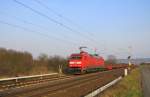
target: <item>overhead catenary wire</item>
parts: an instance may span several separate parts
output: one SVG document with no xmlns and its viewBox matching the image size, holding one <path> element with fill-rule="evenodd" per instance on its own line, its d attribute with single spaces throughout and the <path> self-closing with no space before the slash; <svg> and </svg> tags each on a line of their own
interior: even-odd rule
<svg viewBox="0 0 150 97">
<path fill-rule="evenodd" d="M 79 25 L 70 19 L 66 17 L 62 14 L 56 11 L 45 4 L 39 0 L 34 0 L 34 1 L 46 9 L 54 14 L 58 17 L 64 20 L 69 23 L 73 24 L 75 26 L 81 30 L 79 31 L 77 33 L 90 41 L 94 47 L 95 48 L 97 48 L 97 45 L 100 44 L 104 46 L 104 44 L 97 42 L 93 35 L 93 34 L 88 31 L 84 30 L 84 28 L 83 28 Z M 87 33 L 84 33 L 84 34 L 80 32 L 80 31 L 85 32 Z"/>
<path fill-rule="evenodd" d="M 48 28 L 38 24 L 25 20 L 13 15 L 6 15 L 6 13 L 4 12 L 0 12 L 1 13 L 3 14 L 0 14 L 1 15 L 3 15 L 7 17 L 12 18 L 18 21 L 23 22 L 23 23 L 28 24 L 39 27 L 43 29 L 48 29 Z"/>
<path fill-rule="evenodd" d="M 63 15 L 55 11 L 55 10 L 49 7 L 50 7 L 43 3 L 43 2 L 40 1 L 40 0 L 34 0 L 37 3 L 45 8 L 46 9 L 55 14 L 57 17 L 62 18 L 64 20 L 72 24 L 78 28 L 80 29 L 84 29 L 79 25 L 70 19 L 66 17 Z M 82 36 L 84 36 L 89 39 L 89 40 L 92 41 L 93 43 L 99 43 L 96 41 L 94 37 L 92 37 L 94 35 L 88 31 L 86 31 L 87 34 L 83 34 L 84 33 L 78 32 L 79 34 L 81 34 Z M 88 34 L 88 35 L 87 35 Z"/>
<path fill-rule="evenodd" d="M 42 33 L 38 31 L 32 30 L 22 26 L 10 23 L 0 20 L 0 23 L 3 24 L 16 28 L 22 29 L 22 30 L 30 32 L 41 35 L 42 36 L 47 38 L 48 39 L 54 38 L 52 39 L 58 40 L 62 42 L 65 41 L 70 44 L 70 43 L 74 45 L 79 45 L 77 43 L 73 43 L 69 41 L 61 39 L 56 37 L 52 37 L 46 34 Z"/>
<path fill-rule="evenodd" d="M 15 3 L 19 4 L 24 7 L 28 9 L 41 16 L 56 24 L 72 32 L 80 32 L 76 30 L 71 28 L 71 27 L 68 26 L 56 20 L 41 12 L 23 3 L 19 1 L 15 0 L 12 1 L 17 2 Z M 87 37 L 84 38 L 87 39 Z M 89 42 L 91 42 L 90 40 Z M 93 44 L 93 43 L 92 42 L 92 44 Z"/>
<path fill-rule="evenodd" d="M 16 0 L 12 0 L 19 4 L 25 7 L 26 8 L 27 8 L 37 14 L 46 18 L 52 22 L 53 22 L 69 30 L 70 31 L 74 32 L 74 29 L 71 28 L 66 25 L 65 25 L 62 23 L 54 19 L 53 19 L 47 15 L 37 10 L 36 10 L 29 6 L 23 3 Z"/>
<path fill-rule="evenodd" d="M 32 22 L 26 21 L 28 20 L 21 19 L 16 16 L 10 15 L 6 15 L 7 17 L 12 18 L 16 20 L 24 23 L 27 24 L 40 28 L 41 28 L 47 32 L 48 32 L 48 28 L 47 28 L 44 26 L 38 25 L 40 24 L 36 24 Z M 63 40 L 62 38 L 59 39 L 62 40 L 69 41 L 67 40 L 66 40 L 65 36 L 66 37 L 63 33 L 61 36 L 63 36 Z M 70 41 L 69 42 L 69 43 L 75 44 L 75 42 L 74 41 Z M 59 37 L 55 36 L 52 37 L 55 37 L 58 39 L 58 38 Z M 2 12 L 0 13 L 7 14 L 3 12 Z M 51 38 L 52 36 L 52 34 L 51 36 L 50 34 Z M 41 33 L 41 32 L 40 31 L 40 33 Z M 48 34 L 47 33 L 47 35 L 48 35 Z M 76 44 L 77 44 L 78 43 L 76 43 Z"/>
<path fill-rule="evenodd" d="M 85 40 L 79 41 L 81 42 L 77 44 L 80 45 L 81 45 L 82 42 L 86 40 L 88 39 L 89 43 L 88 41 L 88 44 L 92 43 L 92 46 L 94 44 L 98 45 L 99 43 L 96 44 L 96 42 L 94 42 L 90 39 L 85 36 L 82 35 L 83 33 L 80 32 L 74 29 L 67 25 L 66 25 L 63 23 L 59 21 L 54 19 L 47 15 L 31 7 L 17 0 L 12 0 L 14 1 L 18 4 L 28 9 L 41 16 L 56 24 L 72 32 L 74 32 L 81 33 L 81 34 L 80 33 L 79 37 L 80 35 L 83 36 L 85 39 Z"/>
<path fill-rule="evenodd" d="M 72 29 L 58 21 L 53 19 L 50 17 L 46 15 L 41 12 L 36 10 L 25 4 L 19 1 L 16 0 L 12 0 L 19 4 L 25 7 L 26 8 L 27 8 L 36 13 L 42 16 L 55 23 L 67 29 L 72 31 Z"/>
</svg>

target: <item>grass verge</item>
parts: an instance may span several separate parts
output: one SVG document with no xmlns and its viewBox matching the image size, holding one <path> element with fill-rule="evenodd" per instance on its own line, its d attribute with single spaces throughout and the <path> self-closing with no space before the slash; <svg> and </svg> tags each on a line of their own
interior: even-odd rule
<svg viewBox="0 0 150 97">
<path fill-rule="evenodd" d="M 100 97 L 142 97 L 141 81 L 140 72 L 139 68 L 134 69 L 131 73 L 129 73 L 131 74 L 125 77 L 117 84 L 108 89 L 101 94 Z"/>
</svg>

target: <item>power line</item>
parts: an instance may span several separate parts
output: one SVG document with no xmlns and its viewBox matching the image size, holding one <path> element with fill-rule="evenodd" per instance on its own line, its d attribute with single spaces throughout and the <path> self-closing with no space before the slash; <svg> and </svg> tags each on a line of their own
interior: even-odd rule
<svg viewBox="0 0 150 97">
<path fill-rule="evenodd" d="M 29 6 L 22 3 L 16 0 L 14 0 L 15 2 L 25 7 L 26 8 L 27 8 L 41 16 L 42 16 L 55 23 L 73 32 L 75 31 L 71 28 L 56 20 L 55 20 L 48 16 L 42 13 L 41 12 L 34 9 Z"/>
<path fill-rule="evenodd" d="M 32 22 L 27 21 L 23 19 L 18 18 L 17 16 L 11 15 L 6 15 L 6 13 L 4 12 L 0 12 L 0 13 L 4 13 L 0 15 L 4 15 L 5 13 L 6 17 L 12 18 L 18 21 L 28 24 L 39 27 L 44 29 L 48 29 L 47 28 L 38 24 L 35 24 Z"/>
<path fill-rule="evenodd" d="M 56 24 L 57 24 L 68 30 L 72 32 L 77 32 L 79 31 L 77 31 L 62 23 L 52 18 L 47 15 L 46 15 L 43 13 L 37 10 L 36 10 L 29 6 L 23 3 L 16 0 L 13 1 L 28 9 L 39 15 L 44 17 L 53 22 Z M 88 38 L 86 37 L 85 37 L 86 39 Z M 81 32 L 79 32 L 79 33 L 80 33 Z"/>
<path fill-rule="evenodd" d="M 53 13 L 58 17 L 63 19 L 68 22 L 71 23 L 76 26 L 76 27 L 81 28 L 80 26 L 68 18 L 61 14 L 57 12 L 48 6 L 43 3 L 39 0 L 34 0 L 35 2 L 42 6 L 46 9 Z"/>
<path fill-rule="evenodd" d="M 15 16 L 11 15 L 5 15 L 8 17 L 16 19 L 18 21 L 28 24 L 32 25 L 36 27 L 44 29 L 44 30 L 47 29 L 47 28 L 38 24 L 33 23 L 25 20 L 23 19 L 21 19 Z M 65 37 L 63 38 L 67 41 L 69 40 L 66 40 L 66 36 L 64 34 L 60 35 Z M 69 42 L 74 44 L 74 42 L 70 41 Z M 6 14 L 7 13 L 1 12 L 2 13 Z"/>
<path fill-rule="evenodd" d="M 65 41 L 69 43 L 69 44 L 73 42 L 71 42 L 66 40 L 60 39 L 56 37 L 52 37 L 50 38 L 49 35 L 43 33 L 33 30 L 20 26 L 15 24 L 10 24 L 12 23 L 5 22 L 1 20 L 0 19 L 0 23 L 3 24 L 16 28 L 22 29 L 22 30 L 30 32 L 37 34 L 38 34 L 47 38 L 48 39 L 49 39 L 53 38 L 60 41 Z M 73 45 L 78 45 L 75 43 L 73 43 Z"/>
<path fill-rule="evenodd" d="M 38 3 L 40 5 L 47 9 L 47 10 L 51 11 L 53 13 L 60 18 L 64 19 L 66 21 L 70 23 L 71 23 L 77 27 L 81 29 L 83 27 L 79 26 L 78 24 L 71 20 L 70 19 L 64 16 L 65 16 L 57 12 L 48 6 L 43 3 L 40 0 L 33 0 Z M 93 34 L 87 31 L 86 33 L 88 33 L 88 36 L 86 35 L 86 38 L 88 37 L 91 41 L 96 42 L 94 37 L 92 38 L 91 36 L 93 36 Z M 82 33 L 78 32 L 83 35 Z M 94 39 L 93 38 L 94 38 Z"/>
<path fill-rule="evenodd" d="M 15 2 L 28 9 L 39 15 L 44 17 L 49 20 L 55 23 L 56 24 L 57 24 L 63 27 L 64 28 L 65 28 L 70 31 L 73 32 L 77 32 L 81 34 L 84 34 L 80 32 L 75 30 L 64 24 L 56 20 L 41 12 L 35 9 L 34 9 L 31 7 L 23 3 L 16 0 L 14 0 Z M 87 38 L 85 35 L 85 39 L 89 39 L 87 40 L 90 41 L 88 44 L 90 44 L 90 42 L 92 43 L 92 45 L 96 42 L 92 42 L 92 40 Z"/>
</svg>

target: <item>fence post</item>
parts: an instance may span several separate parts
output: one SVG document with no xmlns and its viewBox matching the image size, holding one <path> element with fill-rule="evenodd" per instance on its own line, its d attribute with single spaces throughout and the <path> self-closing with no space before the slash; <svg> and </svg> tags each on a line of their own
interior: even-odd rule
<svg viewBox="0 0 150 97">
<path fill-rule="evenodd" d="M 124 76 L 127 76 L 128 74 L 128 69 L 124 69 Z"/>
<path fill-rule="evenodd" d="M 61 76 L 62 72 L 62 65 L 59 65 L 59 73 Z"/>
</svg>

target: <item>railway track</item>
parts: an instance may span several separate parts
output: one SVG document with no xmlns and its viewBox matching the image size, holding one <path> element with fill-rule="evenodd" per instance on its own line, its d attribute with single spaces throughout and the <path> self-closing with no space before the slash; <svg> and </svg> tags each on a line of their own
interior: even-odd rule
<svg viewBox="0 0 150 97">
<path fill-rule="evenodd" d="M 68 76 L 63 78 L 63 77 L 59 79 L 55 80 L 50 80 L 50 79 L 44 82 L 37 85 L 38 84 L 27 86 L 28 87 L 17 88 L 9 89 L 2 92 L 0 92 L 0 95 L 3 97 L 38 97 L 79 97 L 83 96 L 82 97 L 92 91 L 104 85 L 118 77 L 123 75 L 123 69 L 117 69 L 115 70 L 108 71 L 102 72 L 94 73 L 83 75 L 81 75 L 73 77 L 68 77 Z"/>
<path fill-rule="evenodd" d="M 60 75 L 56 73 L 52 74 L 48 74 L 42 75 L 31 76 L 19 77 L 12 78 L 2 79 L 0 81 L 0 92 L 16 88 L 27 87 L 31 85 L 35 85 L 49 81 L 58 80 L 56 79 L 61 79 L 69 77 L 70 76 Z"/>
</svg>

